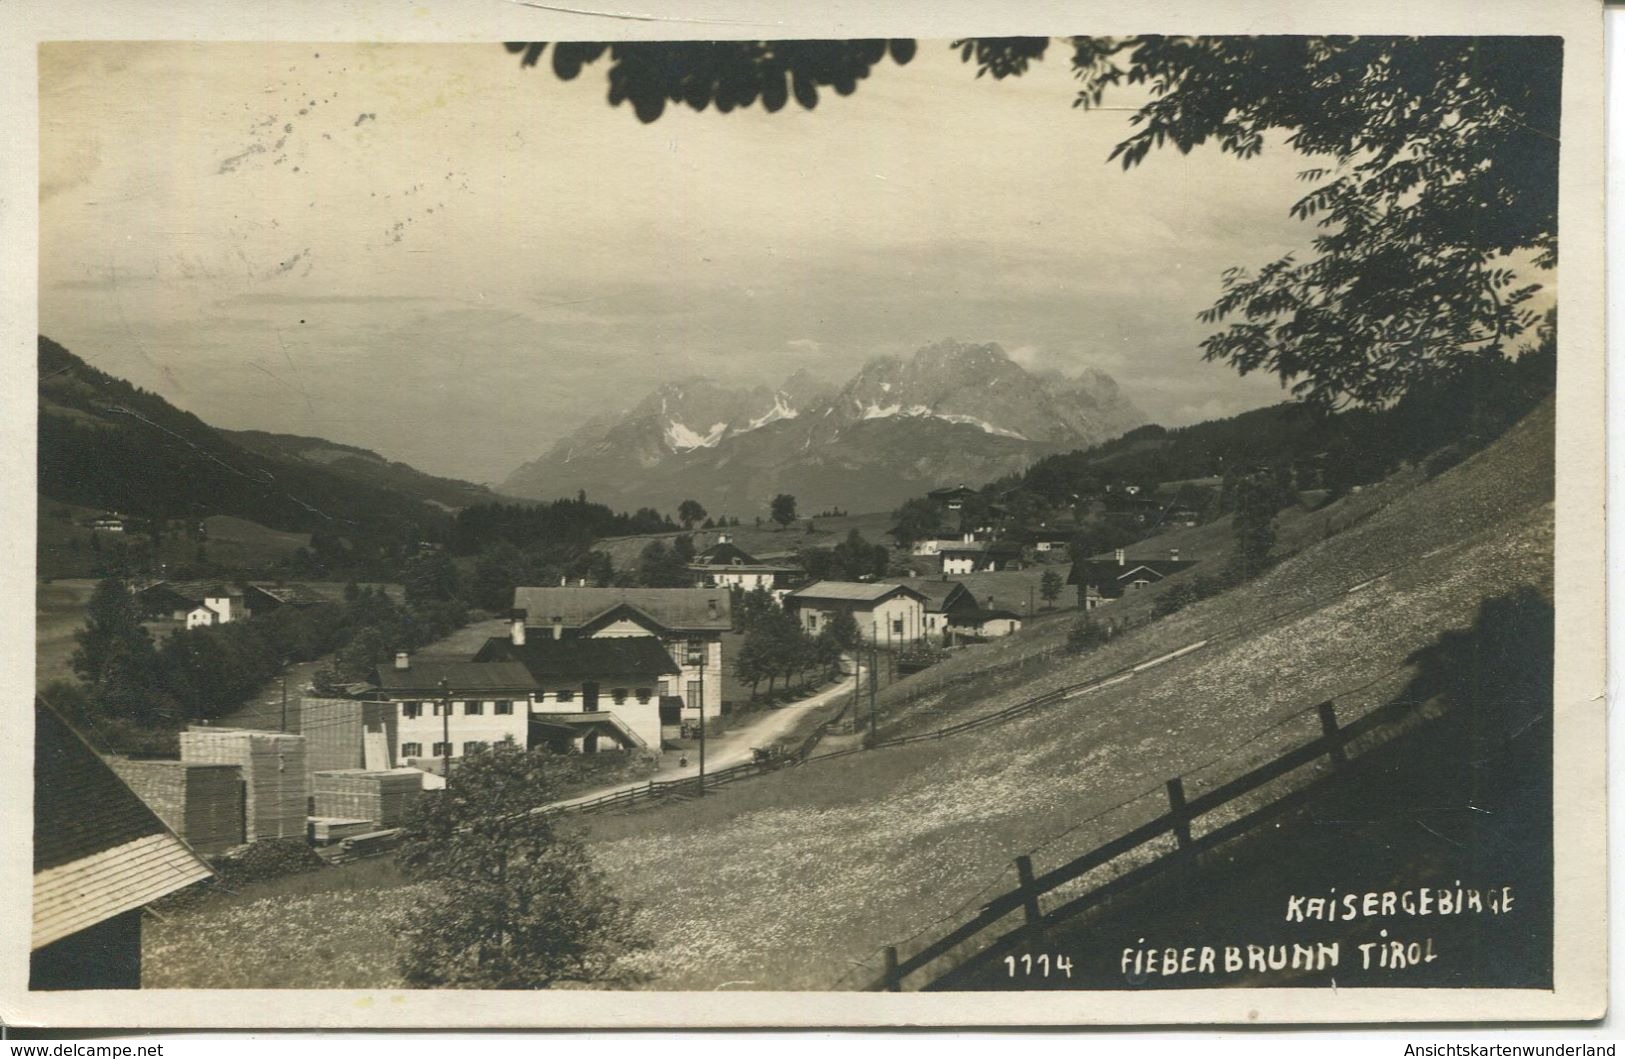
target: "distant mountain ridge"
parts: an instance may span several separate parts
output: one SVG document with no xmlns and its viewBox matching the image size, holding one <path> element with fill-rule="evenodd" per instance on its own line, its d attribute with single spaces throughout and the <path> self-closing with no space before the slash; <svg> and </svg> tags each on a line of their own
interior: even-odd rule
<svg viewBox="0 0 1625 1059">
<path fill-rule="evenodd" d="M 923 348 L 910 357 L 875 357 L 838 388 L 821 385 L 803 369 L 780 387 L 731 387 L 704 377 L 663 384 L 623 415 L 599 417 L 553 446 L 545 455 L 518 468 L 501 486 L 503 493 L 540 500 L 585 491 L 610 505 L 673 508 L 683 499 L 694 498 L 713 511 L 745 514 L 765 510 L 775 492 L 791 492 L 807 512 L 834 505 L 857 511 L 891 507 L 925 487 L 985 479 L 1018 470 L 1039 456 L 1104 441 L 1146 421 L 1107 374 L 1089 369 L 1077 377 L 1026 371 L 995 343 L 971 344 L 949 339 Z"/>
</svg>

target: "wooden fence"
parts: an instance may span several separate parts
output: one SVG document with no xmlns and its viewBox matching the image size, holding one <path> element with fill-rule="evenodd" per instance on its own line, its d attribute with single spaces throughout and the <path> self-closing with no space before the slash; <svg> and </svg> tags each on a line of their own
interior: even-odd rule
<svg viewBox="0 0 1625 1059">
<path fill-rule="evenodd" d="M 1193 835 L 1193 822 L 1244 797 L 1302 767 L 1325 758 L 1336 771 L 1350 766 L 1349 742 L 1398 717 L 1399 706 L 1380 707 L 1344 727 L 1338 724 L 1334 700 L 1313 706 L 1323 734 L 1193 799 L 1186 798 L 1184 778 L 1177 777 L 1166 782 L 1167 812 L 1051 870 L 1037 875 L 1029 855 L 1015 858 L 1018 887 L 993 897 L 967 920 L 905 958 L 895 945 L 883 950 L 883 973 L 866 987 L 878 991 L 902 991 L 908 979 L 967 946 L 975 946 L 955 966 L 984 958 L 1044 927 L 1060 923 L 1174 866 L 1192 862 L 1197 855 L 1243 834 L 1265 819 L 1300 805 L 1317 791 L 1310 783 L 1198 835 Z M 1173 836 L 1175 846 L 1044 913 L 1039 899 L 1124 856 Z M 1008 916 L 1020 912 L 1019 925 L 999 929 Z M 1289 721 L 1311 712 L 1299 711 Z M 947 967 L 934 978 L 953 971 Z"/>
</svg>

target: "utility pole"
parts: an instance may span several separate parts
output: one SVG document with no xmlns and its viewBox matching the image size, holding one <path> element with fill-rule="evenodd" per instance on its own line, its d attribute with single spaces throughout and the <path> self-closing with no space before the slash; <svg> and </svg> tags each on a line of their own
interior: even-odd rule
<svg viewBox="0 0 1625 1059">
<path fill-rule="evenodd" d="M 876 698 L 878 678 L 878 645 L 871 643 L 871 662 L 869 675 L 870 707 L 870 745 L 872 749 L 876 739 Z"/>
<path fill-rule="evenodd" d="M 706 727 L 705 688 L 704 679 L 705 675 L 706 649 L 702 642 L 702 651 L 699 664 L 700 712 L 700 732 L 698 794 L 703 796 L 705 779 Z"/>
<path fill-rule="evenodd" d="M 282 664 L 281 681 L 281 731 L 285 733 L 288 731 L 288 720 L 287 675 L 286 670 L 289 662 L 285 659 Z"/>
<path fill-rule="evenodd" d="M 449 732 L 449 721 L 451 706 L 449 683 L 448 678 L 442 678 L 439 683 L 441 694 L 441 705 L 443 725 L 443 772 L 446 786 L 449 790 L 450 783 L 452 750 Z"/>
</svg>

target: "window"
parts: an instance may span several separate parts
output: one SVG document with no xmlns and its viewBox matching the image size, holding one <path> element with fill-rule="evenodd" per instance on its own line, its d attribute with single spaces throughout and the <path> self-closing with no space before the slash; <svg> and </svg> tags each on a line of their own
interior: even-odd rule
<svg viewBox="0 0 1625 1059">
<path fill-rule="evenodd" d="M 442 709 L 442 702 L 437 701 L 432 704 L 432 715 L 437 717 L 441 715 Z"/>
<path fill-rule="evenodd" d="M 702 703 L 701 684 L 697 681 L 689 681 L 687 685 L 687 693 L 685 705 L 690 708 L 699 709 Z"/>
<path fill-rule="evenodd" d="M 806 624 L 808 633 L 817 633 L 818 615 L 816 612 L 808 612 L 806 616 Z"/>
<path fill-rule="evenodd" d="M 625 703 L 629 689 L 623 688 L 612 688 L 611 695 L 613 701 L 617 706 Z"/>
<path fill-rule="evenodd" d="M 634 692 L 638 703 L 642 704 L 646 704 L 650 702 L 652 696 L 652 692 L 650 688 L 639 688 Z"/>
<path fill-rule="evenodd" d="M 468 741 L 463 743 L 462 748 L 462 754 L 466 756 L 481 753 L 489 749 L 489 743 L 485 741 Z"/>
<path fill-rule="evenodd" d="M 556 702 L 563 703 L 573 702 L 575 697 L 575 692 L 571 689 L 561 689 L 556 692 Z"/>
<path fill-rule="evenodd" d="M 482 715 L 484 710 L 484 705 L 483 701 L 475 700 L 467 700 L 464 705 L 464 710 L 465 716 Z"/>
<path fill-rule="evenodd" d="M 686 664 L 690 666 L 697 666 L 704 665 L 706 660 L 706 643 L 702 640 L 688 640 L 686 646 Z"/>
<path fill-rule="evenodd" d="M 901 637 L 904 632 L 904 622 L 903 618 L 899 617 L 892 620 L 892 629 L 894 636 Z"/>
<path fill-rule="evenodd" d="M 437 742 L 433 744 L 433 756 L 439 758 L 447 756 L 450 752 L 450 744 L 443 742 Z"/>
<path fill-rule="evenodd" d="M 418 718 L 421 714 L 421 703 L 414 701 L 402 702 L 402 717 L 409 719 Z"/>
<path fill-rule="evenodd" d="M 513 712 L 513 704 L 511 700 L 496 700 L 494 706 L 494 714 L 499 715 L 511 715 Z"/>
<path fill-rule="evenodd" d="M 400 753 L 402 758 L 413 758 L 422 756 L 422 744 L 418 742 L 406 742 L 401 744 Z"/>
</svg>

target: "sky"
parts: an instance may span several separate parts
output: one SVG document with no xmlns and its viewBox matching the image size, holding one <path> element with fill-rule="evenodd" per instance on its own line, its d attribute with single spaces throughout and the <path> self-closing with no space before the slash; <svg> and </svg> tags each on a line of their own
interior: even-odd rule
<svg viewBox="0 0 1625 1059">
<path fill-rule="evenodd" d="M 157 393 L 215 426 L 313 435 L 365 447 L 433 473 L 495 483 L 588 419 L 632 406 L 658 384 L 698 374 L 742 384 L 778 384 L 800 368 L 840 381 L 876 355 L 905 354 L 944 338 L 999 343 L 1027 368 L 1107 371 L 1153 420 L 1172 427 L 1283 400 L 1279 382 L 1200 361 L 1198 312 L 1214 300 L 1223 268 L 1264 263 L 1308 243 L 1314 229 L 1288 218 L 1307 160 L 1278 145 L 1245 162 L 1209 149 L 1158 152 L 1127 173 L 1107 155 L 1128 132 L 1136 98 L 1125 90 L 1097 110 L 1081 110 L 1063 49 L 1020 79 L 977 79 L 945 42 L 925 42 L 907 67 L 885 62 L 848 98 L 826 93 L 816 110 L 697 112 L 674 108 L 649 126 L 607 102 L 605 64 L 565 83 L 495 45 L 53 43 L 41 48 L 41 331 L 96 366 Z"/>
</svg>

